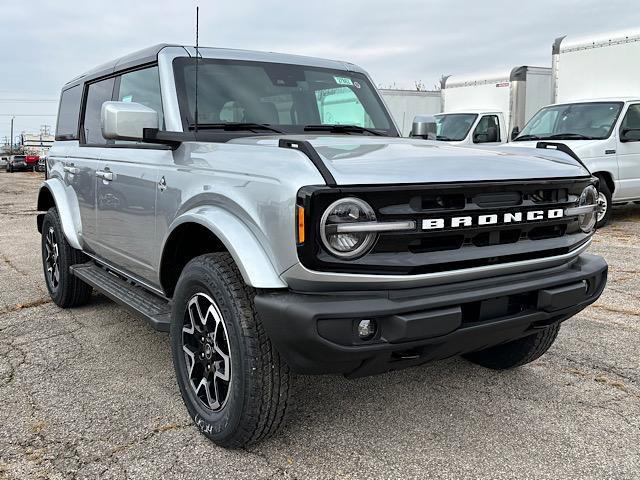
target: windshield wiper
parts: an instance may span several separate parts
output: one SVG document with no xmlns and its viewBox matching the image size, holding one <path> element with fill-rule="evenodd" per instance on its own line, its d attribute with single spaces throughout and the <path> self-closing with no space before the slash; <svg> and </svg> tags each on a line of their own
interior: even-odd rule
<svg viewBox="0 0 640 480">
<path fill-rule="evenodd" d="M 567 132 L 568 133 L 558 133 L 544 138 L 547 139 L 575 139 L 588 140 L 595 139 L 595 137 L 582 135 L 582 134 L 575 133 L 571 133 Z"/>
<path fill-rule="evenodd" d="M 380 136 L 384 136 L 385 134 L 372 129 L 367 128 L 354 125 L 332 124 L 324 124 L 320 125 L 307 125 L 304 127 L 304 131 L 327 131 L 335 133 L 347 133 L 351 132 L 360 133 L 369 133 L 373 135 Z"/>
<path fill-rule="evenodd" d="M 265 130 L 280 134 L 284 134 L 285 132 L 272 127 L 267 124 L 263 124 L 246 122 L 224 122 L 220 123 L 197 123 L 197 129 L 207 130 L 214 129 L 219 129 L 228 131 L 249 130 Z M 196 124 L 189 124 L 189 130 L 196 130 Z"/>
<path fill-rule="evenodd" d="M 524 135 L 516 137 L 513 141 L 517 141 L 536 140 L 540 140 L 543 138 L 541 137 L 536 135 L 532 135 L 528 134 L 529 135 Z"/>
<path fill-rule="evenodd" d="M 443 136 L 436 136 L 436 140 L 445 141 L 458 141 L 449 137 Z"/>
</svg>

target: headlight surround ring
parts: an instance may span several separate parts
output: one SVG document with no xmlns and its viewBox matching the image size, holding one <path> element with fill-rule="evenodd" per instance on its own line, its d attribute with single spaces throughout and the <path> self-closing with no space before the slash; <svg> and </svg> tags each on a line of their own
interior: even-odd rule
<svg viewBox="0 0 640 480">
<path fill-rule="evenodd" d="M 578 207 L 589 206 L 593 205 L 595 209 L 590 213 L 582 214 L 578 216 L 579 225 L 581 230 L 586 233 L 591 233 L 595 228 L 597 221 L 597 208 L 599 195 L 597 189 L 592 185 L 588 185 L 582 192 L 579 199 Z"/>
<path fill-rule="evenodd" d="M 333 202 L 324 212 L 320 221 L 320 235 L 324 248 L 332 255 L 341 259 L 351 260 L 362 256 L 368 252 L 374 245 L 378 235 L 373 232 L 351 233 L 340 233 L 327 231 L 341 223 L 376 222 L 375 213 L 371 206 L 361 199 L 354 197 L 346 197 Z M 341 219 L 345 221 L 336 221 Z"/>
</svg>

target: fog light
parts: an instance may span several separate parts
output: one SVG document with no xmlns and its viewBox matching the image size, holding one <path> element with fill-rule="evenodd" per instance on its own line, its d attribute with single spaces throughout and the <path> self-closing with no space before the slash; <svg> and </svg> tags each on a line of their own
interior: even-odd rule
<svg viewBox="0 0 640 480">
<path fill-rule="evenodd" d="M 365 319 L 360 321 L 358 325 L 358 334 L 361 340 L 368 340 L 374 337 L 376 333 L 377 326 L 374 320 Z"/>
</svg>

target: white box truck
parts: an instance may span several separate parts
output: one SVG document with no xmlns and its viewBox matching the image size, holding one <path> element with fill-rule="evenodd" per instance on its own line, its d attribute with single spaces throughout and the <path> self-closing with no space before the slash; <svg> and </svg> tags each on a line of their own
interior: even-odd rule
<svg viewBox="0 0 640 480">
<path fill-rule="evenodd" d="M 412 90 L 390 89 L 380 89 L 379 91 L 392 114 L 395 121 L 403 136 L 408 136 L 411 130 L 413 119 L 418 115 L 441 113 L 441 95 L 439 91 L 424 91 Z"/>
<path fill-rule="evenodd" d="M 437 132 L 438 140 L 460 145 L 487 144 L 497 144 L 507 142 L 511 132 L 522 128 L 528 119 L 542 107 L 552 102 L 552 92 L 551 69 L 546 67 L 518 66 L 510 70 L 490 75 L 458 76 L 445 77 L 442 84 L 443 113 L 436 115 Z"/>
<path fill-rule="evenodd" d="M 640 200 L 640 61 L 640 30 L 613 33 L 574 39 L 563 37 L 557 38 L 552 47 L 553 88 L 556 104 L 542 108 L 527 124 L 509 147 L 521 146 L 534 147 L 541 141 L 563 143 L 571 149 L 600 180 L 600 192 L 598 218 L 599 227 L 605 225 L 610 215 L 612 205 Z"/>
</svg>

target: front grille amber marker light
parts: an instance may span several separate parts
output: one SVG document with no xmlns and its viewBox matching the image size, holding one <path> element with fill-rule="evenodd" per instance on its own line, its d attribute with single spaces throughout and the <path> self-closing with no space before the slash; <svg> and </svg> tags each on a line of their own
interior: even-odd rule
<svg viewBox="0 0 640 480">
<path fill-rule="evenodd" d="M 297 238 L 298 244 L 303 244 L 305 241 L 305 229 L 304 212 L 304 208 L 300 206 L 297 206 Z"/>
</svg>

